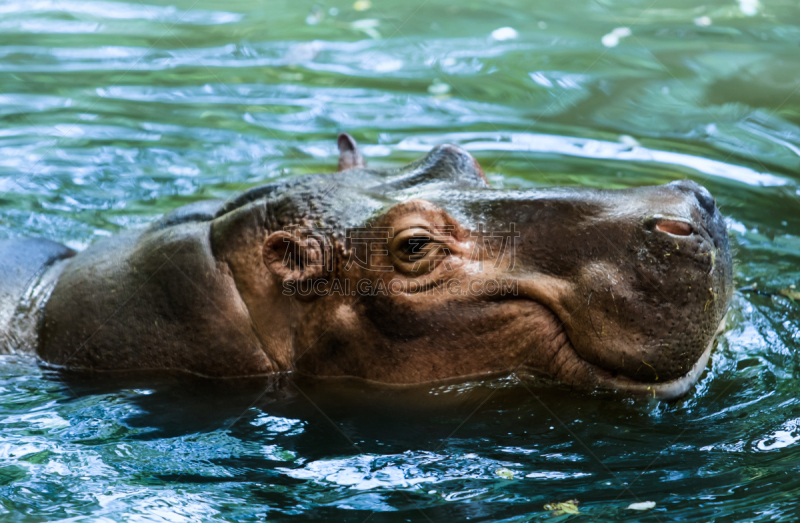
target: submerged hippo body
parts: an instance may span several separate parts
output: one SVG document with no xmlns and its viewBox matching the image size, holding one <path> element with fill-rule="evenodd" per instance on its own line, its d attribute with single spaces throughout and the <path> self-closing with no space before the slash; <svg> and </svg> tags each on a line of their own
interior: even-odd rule
<svg viewBox="0 0 800 523">
<path fill-rule="evenodd" d="M 376 170 L 365 167 L 352 138 L 341 135 L 339 173 L 295 177 L 248 190 L 233 200 L 200 202 L 177 209 L 145 228 L 99 241 L 80 254 L 44 240 L 0 240 L 0 341 L 8 350 L 32 345 L 44 361 L 65 367 L 97 370 L 174 369 L 221 377 L 297 371 L 316 376 L 353 376 L 384 383 L 409 384 L 476 375 L 516 372 L 550 377 L 577 387 L 624 389 L 669 398 L 686 394 L 705 367 L 715 334 L 726 314 L 731 292 L 731 256 L 724 222 L 709 192 L 692 181 L 623 190 L 567 188 L 515 191 L 492 189 L 474 158 L 455 145 L 439 146 L 421 160 L 397 169 Z"/>
</svg>

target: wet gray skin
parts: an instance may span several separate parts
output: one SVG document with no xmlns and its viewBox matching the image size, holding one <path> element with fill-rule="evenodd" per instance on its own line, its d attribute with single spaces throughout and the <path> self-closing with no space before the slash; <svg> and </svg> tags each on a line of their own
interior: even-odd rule
<svg viewBox="0 0 800 523">
<path fill-rule="evenodd" d="M 622 190 L 561 188 L 521 191 L 492 189 L 476 160 L 456 145 L 441 145 L 420 160 L 398 169 L 367 169 L 351 137 L 341 135 L 339 172 L 294 178 L 251 189 L 230 202 L 208 201 L 181 207 L 146 228 L 99 241 L 81 254 L 44 240 L 1 241 L 0 327 L 7 350 L 38 346 L 38 355 L 49 364 L 92 370 L 173 369 L 220 377 L 295 371 L 316 376 L 352 376 L 388 384 L 410 384 L 470 376 L 515 372 L 549 377 L 580 389 L 611 388 L 670 399 L 687 394 L 707 363 L 715 334 L 722 325 L 732 291 L 731 253 L 723 219 L 708 191 L 692 181 Z"/>
</svg>

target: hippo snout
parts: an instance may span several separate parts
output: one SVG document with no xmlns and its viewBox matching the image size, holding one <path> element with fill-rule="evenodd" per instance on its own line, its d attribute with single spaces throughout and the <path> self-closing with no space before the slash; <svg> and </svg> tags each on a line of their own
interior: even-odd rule
<svg viewBox="0 0 800 523">
<path fill-rule="evenodd" d="M 726 225 L 714 198 L 706 188 L 693 181 L 683 180 L 668 184 L 666 188 L 677 193 L 677 198 L 667 203 L 648 223 L 653 238 L 646 240 L 651 257 L 643 268 L 647 276 L 640 287 L 652 296 L 650 306 L 642 306 L 639 312 L 644 328 L 644 341 L 635 359 L 631 358 L 624 367 L 623 374 L 642 382 L 660 382 L 678 379 L 684 376 L 705 356 L 727 308 L 732 282 L 732 262 Z"/>
<path fill-rule="evenodd" d="M 727 310 L 732 287 L 731 253 L 725 222 L 708 190 L 693 181 L 683 180 L 660 186 L 644 187 L 618 192 L 609 191 L 560 193 L 541 207 L 535 218 L 547 217 L 548 228 L 536 226 L 544 219 L 534 220 L 529 231 L 523 228 L 522 237 L 537 235 L 539 242 L 521 242 L 518 257 L 519 263 L 537 275 L 546 274 L 548 283 L 542 292 L 534 297 L 558 313 L 577 359 L 589 364 L 598 380 L 614 388 L 664 388 L 670 397 L 679 390 L 685 392 L 697 378 L 708 358 L 711 343 Z"/>
<path fill-rule="evenodd" d="M 693 181 L 681 180 L 655 189 L 652 197 L 645 200 L 651 212 L 643 222 L 645 234 L 634 271 L 636 275 L 609 291 L 633 304 L 623 312 L 613 297 L 611 303 L 621 325 L 631 325 L 627 336 L 633 343 L 617 345 L 618 349 L 597 355 L 595 361 L 605 368 L 638 382 L 659 383 L 678 379 L 686 375 L 704 356 L 726 310 L 732 284 L 732 266 L 729 242 L 725 223 L 713 197 L 707 189 Z M 630 241 L 636 244 L 635 234 Z"/>
</svg>

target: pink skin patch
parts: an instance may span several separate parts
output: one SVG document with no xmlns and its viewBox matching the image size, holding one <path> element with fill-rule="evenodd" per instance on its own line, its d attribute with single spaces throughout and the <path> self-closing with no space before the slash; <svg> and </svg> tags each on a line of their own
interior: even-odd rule
<svg viewBox="0 0 800 523">
<path fill-rule="evenodd" d="M 677 236 L 687 236 L 691 235 L 693 231 L 691 225 L 684 222 L 672 220 L 663 220 L 656 225 L 656 229 Z"/>
</svg>

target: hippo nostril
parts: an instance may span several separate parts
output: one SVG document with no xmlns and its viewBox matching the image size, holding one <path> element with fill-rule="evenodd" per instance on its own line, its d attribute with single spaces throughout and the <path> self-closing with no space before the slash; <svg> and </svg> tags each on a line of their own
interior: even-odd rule
<svg viewBox="0 0 800 523">
<path fill-rule="evenodd" d="M 662 220 L 656 225 L 656 229 L 663 232 L 678 236 L 688 236 L 692 234 L 693 230 L 691 225 L 684 222 L 673 220 Z"/>
<path fill-rule="evenodd" d="M 695 191 L 695 195 L 700 205 L 709 215 L 713 215 L 716 208 L 716 204 L 715 200 L 708 190 L 701 186 L 698 186 L 697 190 Z"/>
</svg>

